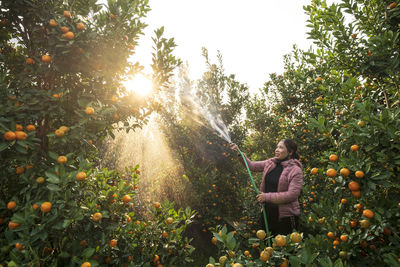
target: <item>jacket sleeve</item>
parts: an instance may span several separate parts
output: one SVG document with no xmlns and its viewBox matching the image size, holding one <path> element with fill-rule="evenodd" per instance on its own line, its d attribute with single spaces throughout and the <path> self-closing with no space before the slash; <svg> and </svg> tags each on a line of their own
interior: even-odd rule
<svg viewBox="0 0 400 267">
<path fill-rule="evenodd" d="M 295 171 L 292 175 L 293 176 L 289 183 L 288 190 L 284 192 L 263 193 L 261 194 L 262 198 L 262 202 L 268 202 L 276 204 L 283 204 L 293 202 L 298 198 L 301 192 L 301 191 L 303 180 L 302 170 L 299 167 L 299 169 Z"/>
<path fill-rule="evenodd" d="M 250 170 L 250 171 L 257 172 L 261 172 L 263 171 L 267 160 L 261 161 L 251 161 L 250 158 L 249 160 L 245 154 L 243 154 L 246 160 L 248 166 Z M 242 164 L 245 165 L 243 159 L 239 153 L 239 159 Z"/>
</svg>

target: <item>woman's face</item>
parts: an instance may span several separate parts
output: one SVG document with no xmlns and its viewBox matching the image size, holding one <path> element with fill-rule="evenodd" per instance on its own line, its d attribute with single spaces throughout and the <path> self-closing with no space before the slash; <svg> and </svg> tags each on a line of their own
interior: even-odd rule
<svg viewBox="0 0 400 267">
<path fill-rule="evenodd" d="M 289 155 L 288 151 L 283 141 L 280 141 L 277 146 L 275 150 L 275 158 L 279 160 L 282 160 L 288 157 Z"/>
</svg>

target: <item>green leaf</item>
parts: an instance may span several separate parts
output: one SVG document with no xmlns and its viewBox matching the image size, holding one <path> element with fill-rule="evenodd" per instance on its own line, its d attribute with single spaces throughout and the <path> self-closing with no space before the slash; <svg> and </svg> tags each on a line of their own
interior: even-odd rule
<svg viewBox="0 0 400 267">
<path fill-rule="evenodd" d="M 51 151 L 48 152 L 50 158 L 56 161 L 57 161 L 58 157 L 59 156 L 55 153 Z"/>
<path fill-rule="evenodd" d="M 377 176 L 372 176 L 371 179 L 376 180 L 385 180 L 390 178 L 391 174 L 389 173 L 383 173 L 385 174 L 375 175 Z"/>
<path fill-rule="evenodd" d="M 88 259 L 89 258 L 94 254 L 95 250 L 95 248 L 86 248 L 82 253 L 82 255 L 81 253 L 82 258 Z"/>
<path fill-rule="evenodd" d="M 52 173 L 48 171 L 45 172 L 46 177 L 48 177 L 47 181 L 51 183 L 58 184 L 60 181 L 58 176 L 54 173 Z"/>
<path fill-rule="evenodd" d="M 46 187 L 51 191 L 61 191 L 61 188 L 58 186 L 54 184 L 48 184 Z"/>
<path fill-rule="evenodd" d="M 9 144 L 7 143 L 1 143 L 0 146 L 0 152 L 8 148 Z"/>
</svg>

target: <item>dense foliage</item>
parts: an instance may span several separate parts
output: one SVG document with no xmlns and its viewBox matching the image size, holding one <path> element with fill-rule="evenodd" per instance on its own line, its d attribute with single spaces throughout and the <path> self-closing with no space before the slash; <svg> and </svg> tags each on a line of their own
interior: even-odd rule
<svg viewBox="0 0 400 267">
<path fill-rule="evenodd" d="M 198 84 L 180 87 L 187 91 L 195 89 L 202 104 L 209 110 L 216 109 L 226 123 L 232 138 L 251 159 L 259 160 L 271 157 L 278 141 L 284 138 L 292 138 L 298 143 L 304 170 L 304 186 L 300 199 L 303 209 L 301 218 L 303 238 L 300 244 L 293 242 L 290 236 L 285 237 L 287 245 L 279 246 L 275 240 L 274 252 L 267 257 L 264 251 L 266 240 L 259 240 L 254 234 L 263 227 L 257 224 L 259 214 L 255 210 L 254 192 L 244 169 L 214 129 L 209 130 L 187 119 L 184 104 L 178 105 L 166 127 L 172 145 L 183 162 L 184 168 L 197 193 L 197 204 L 206 226 L 213 230 L 214 242 L 218 247 L 223 263 L 210 259 L 210 264 L 223 266 L 232 263 L 248 266 L 260 266 L 269 259 L 269 264 L 287 264 L 284 257 L 294 266 L 319 264 L 323 266 L 344 265 L 368 266 L 373 265 L 398 266 L 399 244 L 399 172 L 400 128 L 399 105 L 399 7 L 394 3 L 387 1 L 357 1 L 345 0 L 337 4 L 328 5 L 325 1 L 314 0 L 303 8 L 308 15 L 309 36 L 315 44 L 312 50 L 303 51 L 295 47 L 291 55 L 285 57 L 285 71 L 282 75 L 272 74 L 259 94 L 249 99 L 247 87 L 234 81 L 234 77 L 225 75 L 222 68 L 209 63 L 209 70 Z M 228 159 L 221 158 L 221 154 L 228 155 Z M 212 149 L 215 154 L 204 154 Z"/>
<path fill-rule="evenodd" d="M 109 1 L 106 6 L 92 1 L 17 1 L 1 1 L 0 49 L 0 80 L 0 127 L 2 134 L 0 145 L 0 247 L 0 264 L 10 266 L 82 266 L 111 264 L 117 266 L 149 266 L 153 264 L 184 265 L 191 261 L 190 255 L 193 249 L 188 240 L 182 236 L 193 215 L 191 209 L 175 210 L 172 202 L 149 203 L 137 197 L 137 186 L 140 173 L 138 166 L 119 171 L 97 168 L 101 158 L 98 150 L 105 138 L 118 130 L 130 131 L 143 125 L 155 105 L 150 101 L 145 101 L 126 91 L 121 82 L 140 71 L 143 67 L 128 60 L 134 53 L 136 44 L 145 26 L 142 19 L 149 10 L 147 1 Z M 155 32 L 155 50 L 153 60 L 154 78 L 157 90 L 167 84 L 172 71 L 180 62 L 171 54 L 175 45 L 172 39 L 165 39 L 162 28 Z"/>
</svg>

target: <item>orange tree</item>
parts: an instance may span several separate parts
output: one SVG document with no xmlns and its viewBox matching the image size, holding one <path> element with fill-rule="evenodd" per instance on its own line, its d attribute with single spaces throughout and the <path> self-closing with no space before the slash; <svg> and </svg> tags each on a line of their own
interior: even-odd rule
<svg viewBox="0 0 400 267">
<path fill-rule="evenodd" d="M 146 1 L 108 1 L 108 6 L 88 1 L 1 1 L 0 36 L 0 75 L 1 79 L 0 122 L 1 135 L 0 148 L 1 189 L 0 198 L 0 263 L 9 266 L 38 266 L 42 264 L 54 266 L 72 266 L 86 262 L 95 266 L 101 264 L 145 266 L 164 264 L 186 264 L 193 249 L 182 234 L 194 213 L 189 209 L 176 211 L 171 203 L 155 203 L 154 207 L 136 197 L 137 183 L 139 176 L 138 166 L 120 172 L 96 167 L 101 160 L 98 150 L 106 136 L 113 135 L 114 130 L 132 130 L 146 122 L 148 114 L 157 106 L 151 101 L 144 101 L 125 91 L 121 81 L 143 69 L 138 63 L 132 64 L 128 59 L 133 53 L 139 37 L 146 25 L 141 21 L 149 9 Z M 165 39 L 162 28 L 156 31 L 153 64 L 155 87 L 160 88 L 167 84 L 172 71 L 180 62 L 171 54 L 175 45 L 172 39 Z"/>
<path fill-rule="evenodd" d="M 239 229 L 249 229 L 249 225 L 254 223 L 253 213 L 255 213 L 256 206 L 252 203 L 255 199 L 254 193 L 250 187 L 250 182 L 244 167 L 238 163 L 238 156 L 229 149 L 228 141 L 224 139 L 218 131 L 212 127 L 210 121 L 222 120 L 228 130 L 232 142 L 236 143 L 246 152 L 252 145 L 246 143 L 243 112 L 246 108 L 246 100 L 249 96 L 248 87 L 236 81 L 234 75 L 228 76 L 224 74 L 221 57 L 218 64 L 214 64 L 209 61 L 207 51 L 203 50 L 207 66 L 207 70 L 201 79 L 195 83 L 187 77 L 185 68 L 181 67 L 180 78 L 175 85 L 163 91 L 164 99 L 160 114 L 163 131 L 174 154 L 181 164 L 181 174 L 184 181 L 182 191 L 191 196 L 187 204 L 198 211 L 196 221 L 202 234 L 198 246 L 206 257 L 208 252 L 212 254 L 216 251 L 209 245 L 211 234 L 208 229 L 222 223 L 229 225 L 230 229 L 240 221 Z"/>
<path fill-rule="evenodd" d="M 294 244 L 290 236 L 286 236 L 286 244 L 282 247 L 276 244 L 272 251 L 265 248 L 265 241 L 254 245 L 257 240 L 254 235 L 246 240 L 238 240 L 232 232 L 218 228 L 214 231 L 215 242 L 219 249 L 219 260 L 210 259 L 210 264 L 222 266 L 233 263 L 244 266 L 261 266 L 264 260 L 273 265 L 285 264 L 285 258 L 294 266 L 306 266 L 317 263 L 322 266 L 361 265 L 398 266 L 400 244 L 398 227 L 400 218 L 399 205 L 400 194 L 398 184 L 400 136 L 398 69 L 399 30 L 398 26 L 400 10 L 396 3 L 389 1 L 373 1 L 362 3 L 358 1 L 344 0 L 337 4 L 328 5 L 325 1 L 314 0 L 304 8 L 309 17 L 310 37 L 315 42 L 314 50 L 304 51 L 295 48 L 292 55 L 285 57 L 285 72 L 281 75 L 271 75 L 263 91 L 276 117 L 274 127 L 279 123 L 279 131 L 264 141 L 266 145 L 283 138 L 293 138 L 298 142 L 304 170 L 304 186 L 300 200 L 303 208 L 301 219 L 304 236 L 300 247 Z M 265 146 L 254 149 L 259 155 Z"/>
</svg>

